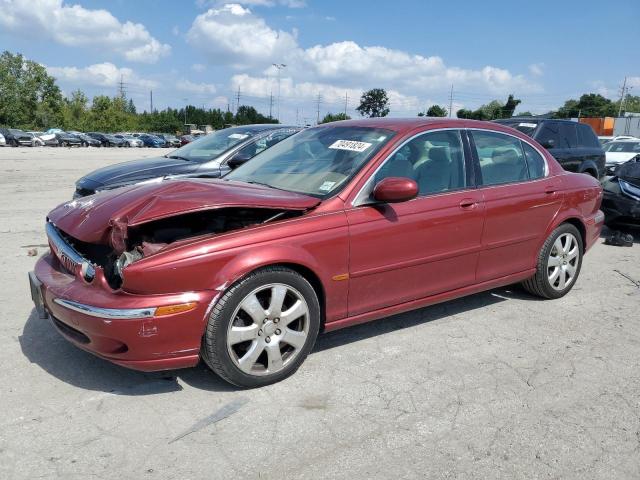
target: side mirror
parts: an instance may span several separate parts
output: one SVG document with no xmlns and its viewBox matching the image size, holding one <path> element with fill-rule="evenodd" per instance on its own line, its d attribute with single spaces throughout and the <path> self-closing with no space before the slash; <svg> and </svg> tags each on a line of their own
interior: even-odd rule
<svg viewBox="0 0 640 480">
<path fill-rule="evenodd" d="M 248 153 L 238 152 L 227 161 L 227 164 L 232 170 L 237 168 L 251 159 L 252 158 Z"/>
<path fill-rule="evenodd" d="M 549 139 L 547 140 L 541 144 L 544 148 L 549 149 L 553 149 L 555 146 L 555 142 L 553 139 Z"/>
<path fill-rule="evenodd" d="M 373 193 L 373 197 L 376 201 L 388 203 L 395 203 L 407 201 L 413 199 L 418 195 L 419 189 L 416 181 L 409 178 L 401 177 L 388 177 L 376 184 Z"/>
</svg>

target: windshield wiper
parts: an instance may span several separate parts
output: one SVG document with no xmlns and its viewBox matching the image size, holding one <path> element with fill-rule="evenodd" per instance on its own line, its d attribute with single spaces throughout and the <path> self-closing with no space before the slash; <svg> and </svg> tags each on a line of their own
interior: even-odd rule
<svg viewBox="0 0 640 480">
<path fill-rule="evenodd" d="M 179 159 L 187 161 L 192 161 L 189 158 L 177 155 L 165 155 L 166 158 L 175 159 Z"/>
<path fill-rule="evenodd" d="M 252 180 L 253 181 L 246 181 L 245 183 L 253 184 L 258 185 L 265 186 L 270 188 L 279 190 L 286 191 L 285 189 L 276 187 L 269 184 Z"/>
</svg>

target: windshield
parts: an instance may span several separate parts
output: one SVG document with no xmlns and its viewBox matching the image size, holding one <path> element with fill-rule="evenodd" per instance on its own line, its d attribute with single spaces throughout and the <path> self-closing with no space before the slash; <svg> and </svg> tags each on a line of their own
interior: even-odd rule
<svg viewBox="0 0 640 480">
<path fill-rule="evenodd" d="M 531 137 L 538 125 L 538 123 L 525 121 L 502 121 L 498 123 L 505 125 L 515 129 Z"/>
<path fill-rule="evenodd" d="M 174 151 L 171 155 L 180 157 L 190 161 L 199 162 L 205 162 L 214 159 L 235 146 L 258 133 L 255 129 L 244 127 L 234 127 L 217 131 L 213 133 L 199 137 L 192 142 Z"/>
<path fill-rule="evenodd" d="M 394 136 L 394 132 L 385 129 L 353 126 L 328 126 L 305 130 L 284 140 L 261 153 L 252 160 L 226 175 L 223 179 L 251 183 L 263 184 L 273 188 L 302 193 L 320 198 L 326 198 L 335 194 L 346 184 L 348 180 Z"/>
<path fill-rule="evenodd" d="M 609 142 L 603 146 L 604 152 L 640 152 L 640 142 Z"/>
</svg>

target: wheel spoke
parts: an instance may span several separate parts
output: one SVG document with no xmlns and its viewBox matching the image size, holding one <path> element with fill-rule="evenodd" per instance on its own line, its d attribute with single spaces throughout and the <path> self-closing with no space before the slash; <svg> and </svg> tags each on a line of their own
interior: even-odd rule
<svg viewBox="0 0 640 480">
<path fill-rule="evenodd" d="M 231 330 L 228 337 L 229 344 L 233 345 L 247 341 L 257 338 L 260 326 L 253 324 L 249 326 L 232 326 Z"/>
<path fill-rule="evenodd" d="M 255 324 L 260 325 L 264 319 L 267 315 L 265 311 L 261 305 L 256 295 L 254 294 L 245 298 L 239 307 L 250 316 Z"/>
<path fill-rule="evenodd" d="M 554 246 L 556 254 L 559 255 L 564 251 L 562 243 L 562 237 L 558 237 L 554 243 Z"/>
<path fill-rule="evenodd" d="M 258 341 L 254 341 L 247 352 L 243 357 L 239 359 L 238 363 L 241 369 L 246 373 L 250 373 L 253 366 L 264 349 L 264 344 Z"/>
<path fill-rule="evenodd" d="M 567 260 L 570 261 L 577 257 L 579 252 L 577 245 L 576 244 L 568 253 L 568 255 Z"/>
<path fill-rule="evenodd" d="M 565 240 L 563 249 L 563 253 L 568 253 L 571 248 L 573 244 L 573 237 L 571 236 L 566 235 L 564 236 Z"/>
<path fill-rule="evenodd" d="M 550 256 L 549 259 L 548 263 L 548 267 L 558 267 L 563 264 L 560 258 L 555 256 Z"/>
<path fill-rule="evenodd" d="M 268 361 L 268 371 L 273 372 L 280 370 L 283 366 L 283 361 L 280 349 L 278 342 L 276 342 L 266 346 Z"/>
<path fill-rule="evenodd" d="M 287 288 L 283 285 L 277 285 L 271 288 L 271 298 L 269 308 L 269 313 L 271 317 L 278 317 L 282 314 L 282 309 L 285 297 L 287 292 Z"/>
<path fill-rule="evenodd" d="M 570 263 L 569 262 L 566 266 L 566 270 L 568 274 L 569 278 L 573 278 L 574 274 L 575 275 L 577 269 L 578 268 Z"/>
<path fill-rule="evenodd" d="M 564 289 L 566 285 L 566 270 L 565 270 L 561 268 L 559 270 L 560 274 L 559 279 L 559 283 L 558 288 L 560 289 Z"/>
<path fill-rule="evenodd" d="M 551 285 L 554 285 L 561 271 L 561 268 L 559 267 L 555 267 L 551 275 L 549 275 L 549 281 Z"/>
<path fill-rule="evenodd" d="M 281 341 L 288 344 L 297 349 L 301 349 L 304 345 L 306 341 L 307 336 L 305 332 L 292 330 L 288 328 L 285 328 L 285 333 Z"/>
<path fill-rule="evenodd" d="M 281 313 L 281 321 L 283 321 L 285 326 L 302 316 L 307 314 L 307 310 L 306 306 L 302 301 L 298 299 L 291 308 L 286 311 Z"/>
</svg>

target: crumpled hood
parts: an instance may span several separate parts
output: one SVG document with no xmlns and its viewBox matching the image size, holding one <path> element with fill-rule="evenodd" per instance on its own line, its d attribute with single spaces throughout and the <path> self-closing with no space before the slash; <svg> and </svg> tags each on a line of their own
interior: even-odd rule
<svg viewBox="0 0 640 480">
<path fill-rule="evenodd" d="M 638 152 L 605 152 L 606 158 L 606 165 L 615 165 L 620 164 L 626 162 L 639 155 Z"/>
<path fill-rule="evenodd" d="M 137 185 L 100 193 L 65 203 L 57 207 L 49 213 L 48 219 L 64 232 L 81 241 L 91 243 L 109 244 L 110 232 L 113 226 L 123 229 L 160 219 L 193 212 L 231 207 L 247 208 L 248 207 L 293 210 L 306 210 L 319 204 L 320 200 L 314 197 L 270 188 L 269 187 L 229 181 L 205 179 L 171 180 L 157 184 Z"/>
</svg>

